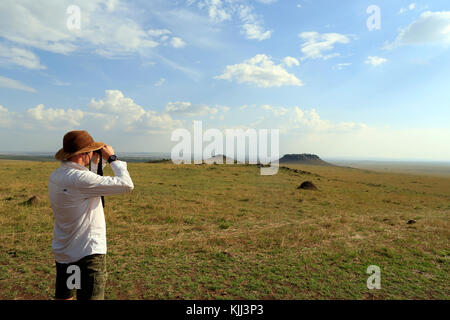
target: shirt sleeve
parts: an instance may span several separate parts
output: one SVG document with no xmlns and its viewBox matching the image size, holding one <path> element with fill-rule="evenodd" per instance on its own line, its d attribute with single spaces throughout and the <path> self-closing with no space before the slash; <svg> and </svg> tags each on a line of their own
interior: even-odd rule
<svg viewBox="0 0 450 320">
<path fill-rule="evenodd" d="M 84 171 L 76 183 L 76 186 L 82 195 L 86 196 L 88 198 L 102 196 L 122 194 L 132 191 L 134 189 L 134 185 L 127 169 L 127 163 L 122 161 L 116 160 L 110 164 L 115 176 L 114 177 L 104 176 L 100 176 L 90 171 Z"/>
</svg>

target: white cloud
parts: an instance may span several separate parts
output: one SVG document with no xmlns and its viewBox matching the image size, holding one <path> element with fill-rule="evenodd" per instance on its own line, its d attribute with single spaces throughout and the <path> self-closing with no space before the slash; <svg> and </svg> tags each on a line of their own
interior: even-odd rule
<svg viewBox="0 0 450 320">
<path fill-rule="evenodd" d="M 127 114 L 129 118 L 136 120 L 142 116 L 146 111 L 140 106 L 134 103 L 134 101 L 130 98 L 126 98 L 121 91 L 117 90 L 106 90 L 104 99 L 101 99 L 97 101 L 95 99 L 91 99 L 89 106 L 94 109 L 110 114 L 118 114 L 122 115 Z"/>
<path fill-rule="evenodd" d="M 166 80 L 165 78 L 161 78 L 159 81 L 154 84 L 154 86 L 159 87 L 163 85 L 166 81 Z"/>
<path fill-rule="evenodd" d="M 86 113 L 86 118 L 89 117 L 89 126 L 101 125 L 106 130 L 115 129 L 120 131 L 131 132 L 135 131 L 162 132 L 170 130 L 182 126 L 183 122 L 179 120 L 172 119 L 170 115 L 166 113 L 159 113 L 153 110 L 146 110 L 141 106 L 135 103 L 131 98 L 125 97 L 123 93 L 119 90 L 106 90 L 104 98 L 98 100 L 92 99 L 88 106 L 93 112 Z"/>
<path fill-rule="evenodd" d="M 402 14 L 408 11 L 411 11 L 415 9 L 416 8 L 416 4 L 415 3 L 411 3 L 410 5 L 404 8 L 402 7 L 399 12 L 399 14 Z"/>
<path fill-rule="evenodd" d="M 198 6 L 200 9 L 207 8 L 210 19 L 216 22 L 220 22 L 224 21 L 232 19 L 231 18 L 231 12 L 229 12 L 228 8 L 224 8 L 224 3 L 220 0 L 205 0 L 200 2 L 199 1 Z"/>
<path fill-rule="evenodd" d="M 172 33 L 170 30 L 166 29 L 151 29 L 146 32 L 159 44 L 167 45 L 169 44 L 174 48 L 182 48 L 186 46 L 186 43 L 179 37 L 175 37 L 169 38 Z"/>
<path fill-rule="evenodd" d="M 183 120 L 174 120 L 168 113 L 160 113 L 153 110 L 145 110 L 140 106 L 134 103 L 132 99 L 124 97 L 123 93 L 118 90 L 106 90 L 104 99 L 96 101 L 94 98 L 88 106 L 88 110 L 55 108 L 46 108 L 42 103 L 21 113 L 12 113 L 2 106 L 0 106 L 0 127 L 13 126 L 18 128 L 43 130 L 68 129 L 82 128 L 101 129 L 108 131 L 114 129 L 114 132 L 134 132 L 163 133 L 183 126 Z"/>
<path fill-rule="evenodd" d="M 369 64 L 373 66 L 378 66 L 388 61 L 387 60 L 387 59 L 375 56 L 369 56 L 365 62 L 367 64 Z"/>
<path fill-rule="evenodd" d="M 86 35 L 85 39 L 90 42 L 90 44 L 94 46 L 96 53 L 106 57 L 124 56 L 136 53 L 143 49 L 153 48 L 159 45 L 159 43 L 152 39 L 150 37 L 138 24 L 130 19 L 125 19 L 122 25 L 116 25 L 102 26 L 99 28 L 104 29 L 103 33 L 97 33 L 98 26 L 93 26 L 93 30 L 83 30 L 83 34 Z"/>
<path fill-rule="evenodd" d="M 0 44 L 0 64 L 7 65 L 17 65 L 29 69 L 35 70 L 39 70 L 46 69 L 46 67 L 40 64 L 39 58 L 32 52 L 28 50 L 16 47 L 10 47 Z"/>
<path fill-rule="evenodd" d="M 12 125 L 11 116 L 8 110 L 9 109 L 7 109 L 1 105 L 0 106 L 0 127 L 5 128 L 5 127 L 7 128 L 11 126 Z"/>
<path fill-rule="evenodd" d="M 263 28 L 261 18 L 253 13 L 253 7 L 246 5 L 240 5 L 237 9 L 240 18 L 243 23 L 242 28 L 243 33 L 245 34 L 247 39 L 262 41 L 270 38 L 273 32 L 272 30 L 266 30 Z"/>
<path fill-rule="evenodd" d="M 185 46 L 186 44 L 182 39 L 177 37 L 173 37 L 171 40 L 171 43 L 172 47 L 177 48 L 181 48 Z"/>
<path fill-rule="evenodd" d="M 272 34 L 272 31 L 265 31 L 263 27 L 261 25 L 255 24 L 245 23 L 242 27 L 245 34 L 248 39 L 257 40 L 262 41 L 270 38 Z"/>
<path fill-rule="evenodd" d="M 189 102 L 169 102 L 166 106 L 165 111 L 170 114 L 173 114 L 183 116 L 191 117 L 196 116 L 200 116 L 213 114 L 217 114 L 219 110 L 206 105 L 193 105 Z"/>
<path fill-rule="evenodd" d="M 224 73 L 221 75 L 214 78 L 217 79 L 221 79 L 231 81 L 235 80 L 239 83 L 247 83 L 265 88 L 270 87 L 293 86 L 303 86 L 302 82 L 294 75 L 289 73 L 280 65 L 275 65 L 269 56 L 262 54 L 258 54 L 258 55 L 239 64 L 227 66 Z"/>
<path fill-rule="evenodd" d="M 183 127 L 184 120 L 174 120 L 169 113 L 146 110 L 137 104 L 130 98 L 125 97 L 121 91 L 117 90 L 106 90 L 104 98 L 98 100 L 92 99 L 88 106 L 87 110 L 76 109 L 50 108 L 46 108 L 42 103 L 21 113 L 11 113 L 4 107 L 0 105 L 0 127 L 14 126 L 28 130 L 34 129 L 41 130 L 70 129 L 83 128 L 108 131 L 114 130 L 114 132 L 122 133 L 126 132 L 133 133 L 139 132 L 156 133 L 167 133 L 176 128 Z"/>
<path fill-rule="evenodd" d="M 338 132 L 347 131 L 365 129 L 368 127 L 365 124 L 361 123 L 348 122 L 334 123 L 330 121 L 321 119 L 321 118 L 315 109 L 305 111 L 296 106 L 294 109 L 294 115 L 292 119 L 293 126 L 292 129 L 305 129 L 311 131 L 340 131 Z"/>
<path fill-rule="evenodd" d="M 181 102 L 177 101 L 179 102 L 169 102 L 166 106 L 165 110 L 168 112 L 183 112 L 189 109 L 192 105 L 190 102 Z"/>
<path fill-rule="evenodd" d="M 28 86 L 17 80 L 11 79 L 6 77 L 0 76 L 0 87 L 4 88 L 20 90 L 30 92 L 36 92 L 36 90 L 35 89 Z"/>
<path fill-rule="evenodd" d="M 298 66 L 300 65 L 298 60 L 296 58 L 290 57 L 288 56 L 283 59 L 283 63 L 288 67 L 294 66 L 292 65 Z"/>
<path fill-rule="evenodd" d="M 262 41 L 270 38 L 273 32 L 272 30 L 266 30 L 263 26 L 263 22 L 261 16 L 254 13 L 254 7 L 248 4 L 251 1 L 240 0 L 236 1 L 232 0 L 199 0 L 196 5 L 203 10 L 207 10 L 210 20 L 216 23 L 221 23 L 229 20 L 231 21 L 235 15 L 239 18 L 242 24 L 241 26 L 242 34 L 244 34 L 247 39 Z M 258 2 L 269 4 L 274 3 L 276 0 L 258 0 Z M 194 0 L 188 0 L 187 5 L 189 6 L 196 2 Z"/>
<path fill-rule="evenodd" d="M 326 52 L 333 50 L 336 44 L 347 44 L 350 42 L 350 38 L 345 35 L 337 33 L 326 33 L 322 34 L 312 31 L 314 32 L 303 32 L 299 34 L 299 37 L 305 41 L 302 45 L 302 51 L 304 55 L 304 59 L 310 58 L 313 59 L 319 59 L 319 58 L 327 60 L 328 59 L 339 55 L 339 53 L 336 53 L 325 55 L 325 51 Z"/>
<path fill-rule="evenodd" d="M 166 29 L 151 29 L 147 31 L 148 34 L 153 37 L 161 37 L 166 35 L 170 35 L 171 33 L 171 31 Z"/>
<path fill-rule="evenodd" d="M 129 16 L 131 4 L 114 0 L 105 1 L 101 0 L 80 0 L 75 3 L 81 8 L 81 20 L 80 30 L 69 30 L 66 24 L 69 16 L 66 12 L 67 6 L 74 4 L 71 0 L 48 1 L 40 2 L 38 6 L 34 0 L 24 0 L 20 1 L 10 0 L 1 0 L 0 5 L 0 37 L 4 38 L 13 43 L 56 53 L 67 54 L 82 48 L 109 57 L 125 55 L 136 53 L 143 49 L 156 47 L 159 42 L 152 40 L 152 35 L 147 32 L 135 21 L 134 17 Z"/>
<path fill-rule="evenodd" d="M 27 110 L 27 116 L 36 122 L 39 122 L 48 128 L 55 128 L 67 126 L 79 126 L 82 119 L 83 119 L 84 115 L 83 111 L 79 110 L 67 109 L 69 110 L 61 109 L 51 109 L 53 108 L 45 109 L 44 104 L 38 104 L 35 108 L 31 108 Z"/>
<path fill-rule="evenodd" d="M 408 45 L 414 45 L 437 44 L 447 45 L 450 44 L 450 11 L 433 12 L 429 11 L 422 13 L 420 17 L 405 28 L 400 30 L 399 34 L 394 42 L 386 44 L 386 49 L 391 49 L 397 46 Z"/>
<path fill-rule="evenodd" d="M 163 10 L 157 13 L 156 17 L 161 24 L 176 33 L 176 36 L 181 38 L 192 47 L 216 51 L 220 51 L 229 48 L 222 38 L 222 31 L 219 24 L 211 20 L 208 15 L 204 14 L 204 10 L 200 11 L 193 7 L 189 8 L 179 6 L 172 10 Z"/>
<path fill-rule="evenodd" d="M 339 69 L 337 70 L 342 70 L 347 67 L 352 65 L 352 63 L 340 63 L 335 66 L 335 68 Z"/>
<path fill-rule="evenodd" d="M 151 132 L 166 132 L 183 126 L 183 121 L 178 120 L 174 120 L 169 114 L 165 113 L 158 113 L 154 111 L 147 111 L 143 116 L 141 120 L 141 124 L 136 124 L 138 129 L 144 129 Z"/>
<path fill-rule="evenodd" d="M 260 107 L 262 108 L 260 109 L 266 110 L 272 112 L 274 116 L 278 117 L 279 116 L 283 116 L 287 114 L 289 110 L 289 109 L 282 107 L 275 107 L 268 105 L 264 105 Z"/>
<path fill-rule="evenodd" d="M 323 119 L 315 109 L 305 110 L 297 106 L 291 107 L 276 107 L 266 104 L 258 108 L 270 113 L 269 115 L 262 115 L 255 110 L 251 113 L 253 118 L 259 118 L 256 122 L 249 124 L 251 127 L 256 125 L 267 128 L 272 127 L 280 129 L 280 133 L 283 134 L 282 142 L 289 137 L 298 137 L 298 135 L 309 136 L 320 136 L 333 135 L 341 137 L 347 134 L 355 134 L 367 130 L 368 126 L 363 123 L 348 121 L 339 122 L 331 120 Z M 320 140 L 316 142 L 320 144 Z"/>
<path fill-rule="evenodd" d="M 169 130 L 178 127 L 182 125 L 182 121 L 177 120 L 173 120 L 169 114 L 160 114 L 152 110 L 146 110 L 131 99 L 124 96 L 122 92 L 118 90 L 106 90 L 104 98 L 97 101 L 93 98 L 88 106 L 97 112 L 98 110 L 105 120 L 104 127 L 107 128 L 111 128 L 117 126 L 127 131 L 151 130 Z"/>
<path fill-rule="evenodd" d="M 16 44 L 25 45 L 53 52 L 66 53 L 73 51 L 76 47 L 74 43 L 76 36 L 70 33 L 66 26 L 66 9 L 69 5 L 69 1 L 47 2 L 43 2 L 36 6 L 36 1 L 24 1 L 4 0 L 0 2 L 0 36 Z"/>
</svg>

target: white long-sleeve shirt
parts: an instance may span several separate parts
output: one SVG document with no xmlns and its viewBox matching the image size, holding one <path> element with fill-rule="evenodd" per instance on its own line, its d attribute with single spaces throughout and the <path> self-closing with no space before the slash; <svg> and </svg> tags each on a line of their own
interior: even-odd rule
<svg viewBox="0 0 450 320">
<path fill-rule="evenodd" d="M 127 169 L 127 163 L 117 160 L 110 163 L 115 177 L 100 176 L 85 167 L 70 161 L 62 161 L 61 166 L 52 173 L 49 180 L 49 196 L 54 216 L 54 224 L 52 248 L 56 262 L 62 263 L 70 263 L 75 262 L 88 255 L 95 254 L 106 254 L 107 250 L 106 237 L 106 227 L 103 207 L 101 200 L 101 196 L 122 194 L 133 190 L 134 186 Z M 95 166 L 92 171 L 96 170 Z"/>
</svg>

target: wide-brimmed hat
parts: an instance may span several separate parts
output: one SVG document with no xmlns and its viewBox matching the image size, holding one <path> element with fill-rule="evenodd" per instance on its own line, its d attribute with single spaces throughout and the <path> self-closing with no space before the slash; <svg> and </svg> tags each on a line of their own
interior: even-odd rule
<svg viewBox="0 0 450 320">
<path fill-rule="evenodd" d="M 94 140 L 88 132 L 84 130 L 77 130 L 66 133 L 63 139 L 63 148 L 58 151 L 55 155 L 56 159 L 61 161 L 66 160 L 73 156 L 87 152 L 98 150 L 104 147 L 106 144 L 102 142 L 95 142 Z"/>
</svg>

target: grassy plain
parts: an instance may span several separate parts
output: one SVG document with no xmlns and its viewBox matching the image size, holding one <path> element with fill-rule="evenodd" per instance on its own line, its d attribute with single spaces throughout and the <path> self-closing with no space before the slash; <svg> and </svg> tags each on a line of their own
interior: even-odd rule
<svg viewBox="0 0 450 320">
<path fill-rule="evenodd" d="M 129 163 L 128 167 L 135 185 L 133 193 L 106 198 L 105 212 L 107 223 L 109 277 L 105 299 L 448 299 L 450 295 L 449 279 L 450 239 L 450 177 L 374 172 L 352 168 L 286 165 L 298 172 L 282 167 L 275 176 L 261 176 L 258 167 L 253 165 L 177 165 L 170 163 Z M 54 291 L 55 268 L 51 250 L 53 215 L 47 193 L 48 176 L 60 163 L 0 160 L 0 299 L 52 299 Z M 366 285 L 368 265 L 378 265 L 381 269 L 381 290 L 368 290 Z M 318 191 L 300 190 L 296 187 L 308 179 L 318 187 Z M 43 199 L 36 207 L 22 204 L 33 195 L 38 195 Z M 107 167 L 104 175 L 112 175 L 111 169 Z"/>
</svg>

